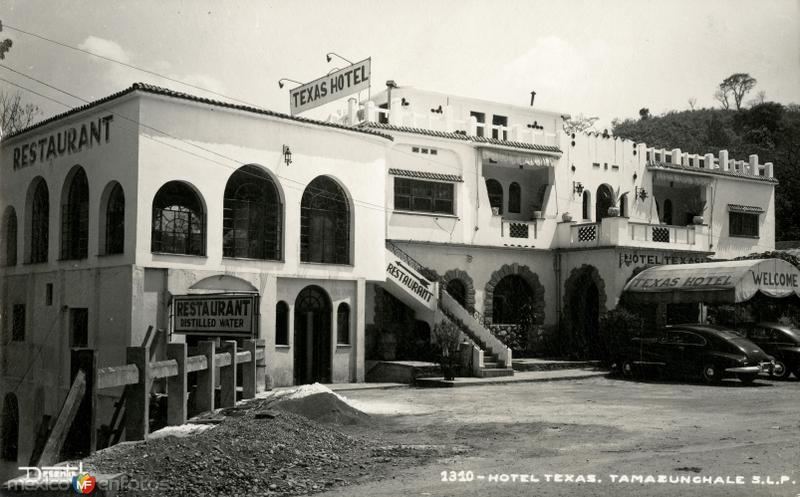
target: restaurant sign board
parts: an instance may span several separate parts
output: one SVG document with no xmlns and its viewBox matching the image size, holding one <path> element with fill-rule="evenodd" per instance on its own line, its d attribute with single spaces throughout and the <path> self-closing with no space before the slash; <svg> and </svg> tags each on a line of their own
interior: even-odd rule
<svg viewBox="0 0 800 497">
<path fill-rule="evenodd" d="M 254 336 L 256 331 L 258 306 L 258 296 L 245 294 L 215 294 L 211 295 L 186 295 L 174 296 L 172 301 L 173 319 L 173 332 L 187 334 L 198 334 L 210 336 Z"/>
</svg>

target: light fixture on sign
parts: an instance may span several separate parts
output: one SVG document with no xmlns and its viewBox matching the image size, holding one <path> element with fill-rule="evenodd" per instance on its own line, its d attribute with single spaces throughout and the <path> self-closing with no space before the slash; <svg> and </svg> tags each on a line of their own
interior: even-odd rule
<svg viewBox="0 0 800 497">
<path fill-rule="evenodd" d="M 287 78 L 283 78 L 278 81 L 279 88 L 281 88 L 281 90 L 284 86 L 284 81 L 286 81 L 294 83 L 298 85 L 302 85 L 304 84 L 300 82 L 292 79 Z"/>
<path fill-rule="evenodd" d="M 644 201 L 648 196 L 646 189 L 642 188 L 638 187 L 635 187 L 635 194 L 634 196 L 638 199 Z"/>
<path fill-rule="evenodd" d="M 288 145 L 283 145 L 283 151 L 284 161 L 287 166 L 289 166 L 292 162 L 292 153 Z"/>
<path fill-rule="evenodd" d="M 335 56 L 347 62 L 348 64 L 353 65 L 354 63 L 338 54 L 333 52 L 330 52 L 326 54 L 326 58 L 327 62 L 331 62 L 332 58 L 332 56 Z"/>
<path fill-rule="evenodd" d="M 581 195 L 583 193 L 584 187 L 581 182 L 577 182 L 573 181 L 573 194 Z"/>
</svg>

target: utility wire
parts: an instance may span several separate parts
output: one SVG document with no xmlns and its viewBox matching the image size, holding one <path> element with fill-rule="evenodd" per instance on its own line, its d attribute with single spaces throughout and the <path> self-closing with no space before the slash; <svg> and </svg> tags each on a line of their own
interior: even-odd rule
<svg viewBox="0 0 800 497">
<path fill-rule="evenodd" d="M 98 54 L 66 43 L 51 39 L 39 34 L 24 30 L 20 28 L 6 24 L 2 27 L 15 31 L 85 54 L 111 62 L 152 75 L 199 90 L 254 107 L 261 108 L 262 107 L 237 98 L 173 78 L 164 75 L 120 60 Z"/>
</svg>

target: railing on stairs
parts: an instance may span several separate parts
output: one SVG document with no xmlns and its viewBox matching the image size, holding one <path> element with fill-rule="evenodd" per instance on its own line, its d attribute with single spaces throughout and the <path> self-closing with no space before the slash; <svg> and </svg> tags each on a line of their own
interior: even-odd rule
<svg viewBox="0 0 800 497">
<path fill-rule="evenodd" d="M 488 327 L 490 323 L 483 314 L 473 308 L 468 309 L 455 299 L 446 289 L 447 285 L 446 280 L 434 271 L 420 263 L 392 242 L 387 240 L 386 245 L 387 249 L 418 272 L 431 281 L 439 283 L 439 297 L 437 301 L 437 306 L 448 319 L 452 322 L 475 344 L 482 350 L 489 350 L 493 354 L 497 355 L 499 361 L 510 368 L 512 363 L 511 350 L 491 333 Z M 468 323 L 458 314 L 465 314 L 472 318 L 478 326 L 475 330 L 471 329 Z M 459 312 L 454 312 L 442 302 L 451 302 L 454 307 L 458 308 Z"/>
</svg>

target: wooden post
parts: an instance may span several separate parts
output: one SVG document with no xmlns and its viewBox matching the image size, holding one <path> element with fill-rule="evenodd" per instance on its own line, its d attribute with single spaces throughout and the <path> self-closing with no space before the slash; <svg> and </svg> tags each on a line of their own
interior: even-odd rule
<svg viewBox="0 0 800 497">
<path fill-rule="evenodd" d="M 220 407 L 231 407 L 235 406 L 236 400 L 237 376 L 237 342 L 233 340 L 228 340 L 221 343 L 220 352 L 230 355 L 230 364 L 220 368 L 220 382 L 221 390 Z"/>
<path fill-rule="evenodd" d="M 167 413 L 167 421 L 168 425 L 180 425 L 186 423 L 188 414 L 187 407 L 187 374 L 186 370 L 187 352 L 187 343 L 169 343 L 167 346 L 167 358 L 176 360 L 178 368 L 178 374 L 168 378 L 167 383 L 168 402 Z"/>
<path fill-rule="evenodd" d="M 135 365 L 139 371 L 139 379 L 138 383 L 130 385 L 126 394 L 125 417 L 125 424 L 126 428 L 125 435 L 126 441 L 144 440 L 149 432 L 149 412 L 150 392 L 152 381 L 150 377 L 149 364 L 150 351 L 148 347 L 127 347 L 127 363 Z"/>
<path fill-rule="evenodd" d="M 68 432 L 62 452 L 65 457 L 87 457 L 96 450 L 97 435 L 96 422 L 97 396 L 97 371 L 95 350 L 87 348 L 72 348 L 71 353 L 71 378 L 73 382 L 80 370 L 84 371 L 86 382 L 85 392 Z"/>
<path fill-rule="evenodd" d="M 250 353 L 250 361 L 242 365 L 242 377 L 243 399 L 251 399 L 255 397 L 256 391 L 256 354 L 257 348 L 256 341 L 252 339 L 244 340 L 244 349 Z"/>
<path fill-rule="evenodd" d="M 261 351 L 263 354 L 262 358 L 256 361 L 256 392 L 263 392 L 267 390 L 266 383 L 266 343 L 265 339 L 256 339 L 256 352 Z"/>
<path fill-rule="evenodd" d="M 214 411 L 215 405 L 216 368 L 215 365 L 216 344 L 212 341 L 202 341 L 198 343 L 198 351 L 199 355 L 206 356 L 207 368 L 197 372 L 197 386 L 195 400 L 195 406 L 198 412 Z"/>
</svg>

